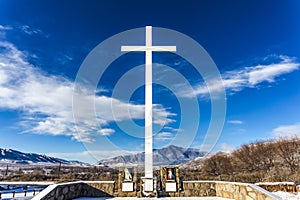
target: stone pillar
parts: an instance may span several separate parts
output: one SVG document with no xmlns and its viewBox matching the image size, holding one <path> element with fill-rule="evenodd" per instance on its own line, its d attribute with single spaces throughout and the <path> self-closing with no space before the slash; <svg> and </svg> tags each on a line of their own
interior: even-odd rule
<svg viewBox="0 0 300 200">
<path fill-rule="evenodd" d="M 136 197 L 137 195 L 137 167 L 135 166 L 123 166 L 119 168 L 118 183 L 118 197 Z"/>
<path fill-rule="evenodd" d="M 163 166 L 165 167 L 161 167 L 160 171 L 161 179 L 161 192 L 160 196 L 166 196 L 175 197 L 179 197 L 180 195 L 180 182 L 179 171 L 178 166 Z"/>
</svg>

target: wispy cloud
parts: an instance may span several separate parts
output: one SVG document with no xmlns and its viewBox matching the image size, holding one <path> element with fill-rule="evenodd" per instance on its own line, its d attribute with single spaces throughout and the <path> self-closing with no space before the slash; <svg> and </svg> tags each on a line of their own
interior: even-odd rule
<svg viewBox="0 0 300 200">
<path fill-rule="evenodd" d="M 235 147 L 232 146 L 225 143 L 222 143 L 221 145 L 221 149 L 219 149 L 223 152 L 230 153 L 233 151 L 234 151 Z"/>
<path fill-rule="evenodd" d="M 243 121 L 239 120 L 228 120 L 227 123 L 232 124 L 243 124 Z"/>
<path fill-rule="evenodd" d="M 12 30 L 16 30 L 27 35 L 31 36 L 35 35 L 43 37 L 48 38 L 50 35 L 42 31 L 41 29 L 33 27 L 28 25 L 13 26 L 9 26 L 1 25 L 0 23 L 0 37 L 1 35 L 4 39 L 6 34 L 6 32 Z"/>
<path fill-rule="evenodd" d="M 131 119 L 142 119 L 144 116 L 144 106 L 123 102 L 119 100 L 99 94 L 95 95 L 84 95 L 84 93 L 77 96 L 77 100 L 80 104 L 82 109 L 78 111 L 81 117 L 76 118 L 76 125 L 79 129 L 75 129 L 72 106 L 73 87 L 74 83 L 66 78 L 59 76 L 50 75 L 33 65 L 27 61 L 27 54 L 17 49 L 13 44 L 6 42 L 0 42 L 1 53 L 0 56 L 0 108 L 22 111 L 22 124 L 25 129 L 24 133 L 46 134 L 53 135 L 64 135 L 69 136 L 78 141 L 93 142 L 97 136 L 105 136 L 113 134 L 116 131 L 109 127 L 109 123 L 113 121 L 119 121 Z M 174 114 L 171 113 L 161 105 L 154 106 L 154 123 L 161 124 L 167 124 L 173 121 L 171 118 Z M 86 102 L 95 102 L 95 110 L 86 109 Z M 118 112 L 112 113 L 111 105 L 114 105 Z M 98 118 L 95 120 L 95 113 Z M 129 115 L 128 109 L 131 111 Z"/>
<path fill-rule="evenodd" d="M 43 34 L 42 30 L 37 28 L 34 28 L 28 25 L 23 25 L 19 27 L 23 32 L 29 35 L 38 34 Z"/>
<path fill-rule="evenodd" d="M 154 139 L 158 141 L 164 141 L 171 140 L 175 137 L 174 136 L 172 133 L 168 132 L 161 132 L 157 133 L 155 136 L 154 134 Z"/>
<path fill-rule="evenodd" d="M 108 136 L 116 132 L 115 131 L 115 130 L 108 128 L 104 128 L 100 130 L 99 131 L 100 135 Z"/>
<path fill-rule="evenodd" d="M 295 123 L 297 124 L 287 125 L 283 125 L 279 126 L 272 130 L 273 135 L 276 137 L 293 137 L 298 136 L 299 138 L 300 134 L 300 123 Z"/>
<path fill-rule="evenodd" d="M 0 31 L 7 30 L 12 30 L 12 27 L 10 26 L 6 26 L 0 25 Z"/>
<path fill-rule="evenodd" d="M 57 56 L 56 60 L 57 60 L 60 65 L 65 65 L 70 63 L 70 60 L 71 62 L 74 58 L 74 56 L 73 56 L 69 53 L 59 53 Z"/>
<path fill-rule="evenodd" d="M 200 83 L 195 86 L 195 91 L 193 91 L 193 94 L 188 94 L 182 91 L 182 95 L 186 97 L 192 96 L 196 94 L 203 97 L 206 97 L 212 92 L 218 93 L 224 87 L 228 94 L 234 94 L 246 88 L 253 88 L 257 87 L 264 82 L 271 83 L 275 82 L 277 78 L 285 74 L 290 73 L 300 68 L 300 63 L 295 60 L 295 59 L 288 56 L 281 55 L 277 56 L 271 55 L 273 62 L 266 64 L 259 64 L 251 66 L 247 66 L 237 70 L 228 71 L 221 74 L 222 78 L 222 82 L 211 79 L 206 83 Z M 265 60 L 263 58 L 262 62 Z"/>
<path fill-rule="evenodd" d="M 34 35 L 43 37 L 48 38 L 50 35 L 44 32 L 40 29 L 32 26 L 26 25 L 21 25 L 17 27 L 16 28 L 16 29 L 20 29 L 19 30 L 27 35 L 32 36 Z"/>
<path fill-rule="evenodd" d="M 153 136 L 154 140 L 158 141 L 156 142 L 161 142 L 173 140 L 175 136 L 181 132 L 183 131 L 180 129 L 169 126 L 164 126 L 163 131 L 159 132 Z"/>
<path fill-rule="evenodd" d="M 2 37 L 2 39 L 6 38 L 6 34 L 8 30 L 9 31 L 13 29 L 11 26 L 5 26 L 0 24 L 0 40 Z"/>
</svg>

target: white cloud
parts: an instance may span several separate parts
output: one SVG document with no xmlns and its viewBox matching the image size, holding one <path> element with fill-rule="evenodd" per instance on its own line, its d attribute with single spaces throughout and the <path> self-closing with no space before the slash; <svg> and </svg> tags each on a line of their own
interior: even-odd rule
<svg viewBox="0 0 300 200">
<path fill-rule="evenodd" d="M 27 61 L 26 54 L 16 48 L 13 44 L 6 42 L 0 42 L 0 46 L 3 50 L 0 56 L 0 108 L 5 109 L 18 110 L 22 111 L 22 124 L 25 128 L 24 133 L 47 134 L 56 136 L 61 135 L 69 136 L 78 141 L 91 142 L 95 141 L 95 137 L 100 135 L 105 136 L 113 134 L 116 131 L 107 127 L 113 120 L 119 121 L 131 119 L 140 119 L 144 118 L 144 106 L 126 103 L 119 100 L 101 95 L 85 95 L 84 93 L 76 96 L 76 99 L 79 103 L 79 110 L 77 110 L 78 117 L 76 117 L 76 130 L 73 116 L 72 103 L 73 89 L 74 83 L 66 78 L 47 74 Z M 155 105 L 154 110 L 154 123 L 160 124 L 173 122 L 169 118 L 174 115 L 160 105 Z M 86 102 L 95 102 L 95 109 L 86 106 Z M 112 113 L 111 107 L 113 104 L 118 112 Z M 131 111 L 129 115 L 128 109 Z M 95 120 L 95 113 L 97 117 Z"/>
<path fill-rule="evenodd" d="M 222 143 L 221 146 L 221 151 L 223 152 L 230 153 L 235 150 L 235 147 L 232 146 L 225 143 Z"/>
<path fill-rule="evenodd" d="M 70 63 L 70 61 L 74 60 L 74 56 L 72 55 L 70 54 L 72 53 L 58 53 L 58 55 L 56 57 L 57 62 L 61 64 L 59 65 L 68 65 L 66 64 Z"/>
<path fill-rule="evenodd" d="M 155 136 L 154 134 L 154 139 L 158 141 L 164 141 L 173 139 L 174 135 L 172 133 L 168 132 L 161 132 L 157 133 Z"/>
<path fill-rule="evenodd" d="M 279 126 L 272 130 L 273 135 L 276 137 L 293 137 L 297 136 L 300 137 L 300 123 L 295 123 L 297 124 L 287 125 L 283 125 Z"/>
<path fill-rule="evenodd" d="M 19 27 L 23 32 L 29 35 L 38 34 L 43 34 L 42 30 L 35 28 L 31 27 L 28 25 L 23 25 Z"/>
<path fill-rule="evenodd" d="M 3 31 L 8 30 L 12 30 L 12 27 L 8 26 L 6 26 L 0 25 L 0 31 L 1 31 L 5 30 Z"/>
<path fill-rule="evenodd" d="M 257 84 L 265 81 L 270 82 L 274 82 L 275 80 L 274 79 L 279 76 L 283 74 L 289 73 L 295 70 L 299 69 L 299 63 L 293 62 L 295 61 L 291 58 L 287 56 L 279 56 L 281 60 L 281 62 L 267 65 L 260 65 L 253 67 L 249 67 L 249 69 L 246 68 L 248 72 L 247 72 L 249 79 L 249 83 L 253 86 Z"/>
<path fill-rule="evenodd" d="M 15 26 L 14 27 L 10 26 L 5 26 L 0 24 L 0 37 L 5 38 L 6 32 L 10 30 L 16 30 L 21 31 L 21 32 L 31 36 L 34 35 L 42 36 L 43 37 L 48 38 L 50 35 L 43 32 L 41 29 L 32 27 L 32 26 L 27 25 Z"/>
<path fill-rule="evenodd" d="M 218 93 L 222 89 L 222 85 L 231 95 L 246 88 L 253 88 L 264 82 L 271 83 L 275 82 L 276 78 L 284 74 L 290 73 L 300 68 L 300 63 L 296 62 L 293 58 L 286 56 L 281 55 L 276 57 L 279 61 L 276 63 L 267 64 L 263 65 L 259 65 L 244 67 L 243 69 L 230 71 L 226 72 L 222 74 L 222 83 L 215 80 L 209 80 L 206 84 L 202 83 L 198 84 L 194 93 L 198 95 L 206 97 L 210 93 L 208 92 L 213 92 Z M 183 96 L 192 96 L 195 94 L 184 94 L 183 92 Z"/>
<path fill-rule="evenodd" d="M 183 131 L 180 129 L 168 126 L 165 126 L 164 129 L 174 133 L 181 132 Z"/>
<path fill-rule="evenodd" d="M 98 131 L 100 134 L 101 135 L 109 136 L 110 135 L 116 132 L 115 131 L 115 130 L 109 128 L 105 128 L 103 129 L 102 129 Z"/>
<path fill-rule="evenodd" d="M 228 120 L 227 123 L 234 124 L 243 124 L 243 121 L 239 120 Z"/>
</svg>

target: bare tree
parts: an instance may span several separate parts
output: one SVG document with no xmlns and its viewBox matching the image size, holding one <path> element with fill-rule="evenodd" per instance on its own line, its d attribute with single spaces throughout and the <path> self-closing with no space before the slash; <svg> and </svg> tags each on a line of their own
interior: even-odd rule
<svg viewBox="0 0 300 200">
<path fill-rule="evenodd" d="M 275 143 L 278 148 L 278 154 L 284 162 L 289 168 L 292 174 L 296 172 L 300 165 L 300 142 L 299 138 L 295 137 L 291 139 L 281 139 Z"/>
<path fill-rule="evenodd" d="M 220 152 L 206 159 L 203 164 L 202 168 L 202 172 L 208 175 L 212 176 L 227 175 L 232 173 L 232 169 L 229 155 L 228 155 L 224 153 Z"/>
<path fill-rule="evenodd" d="M 277 157 L 276 150 L 276 146 L 273 141 L 272 143 L 271 141 L 269 142 L 257 142 L 255 145 L 255 152 L 252 154 L 257 158 L 255 159 L 258 163 L 258 169 L 262 171 L 267 172 L 271 170 L 275 165 L 276 155 Z"/>
<path fill-rule="evenodd" d="M 237 149 L 232 153 L 233 159 L 233 165 L 235 169 L 235 171 L 240 172 L 250 172 L 250 173 L 258 170 L 258 164 L 259 160 L 255 155 L 256 153 L 255 148 L 255 144 L 250 144 L 248 145 L 244 145 L 241 147 Z"/>
<path fill-rule="evenodd" d="M 248 145 L 244 145 L 240 148 L 234 151 L 232 155 L 233 155 L 234 166 L 235 166 L 237 171 L 255 172 L 260 171 L 268 172 L 269 171 L 275 166 L 276 154 L 276 146 L 274 142 L 268 141 L 269 142 L 263 141 L 258 142 L 252 143 Z"/>
</svg>

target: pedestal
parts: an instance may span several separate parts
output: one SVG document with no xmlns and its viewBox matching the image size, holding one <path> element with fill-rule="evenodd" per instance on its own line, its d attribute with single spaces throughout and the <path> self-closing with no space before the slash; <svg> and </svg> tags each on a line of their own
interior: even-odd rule
<svg viewBox="0 0 300 200">
<path fill-rule="evenodd" d="M 150 178 L 143 177 L 141 178 L 141 182 L 140 186 L 141 188 L 141 193 L 142 197 L 157 197 L 157 188 L 156 184 L 157 180 L 156 178 Z"/>
</svg>

